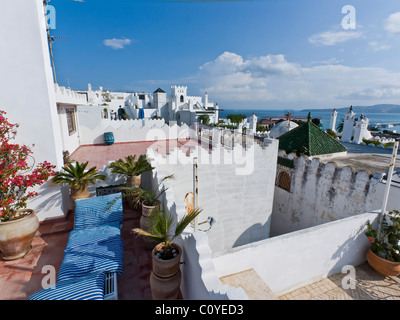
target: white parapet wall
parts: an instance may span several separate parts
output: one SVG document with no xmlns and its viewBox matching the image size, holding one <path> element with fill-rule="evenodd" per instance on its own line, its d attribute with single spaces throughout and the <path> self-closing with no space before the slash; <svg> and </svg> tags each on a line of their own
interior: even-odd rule
<svg viewBox="0 0 400 320">
<path fill-rule="evenodd" d="M 113 132 L 115 143 L 124 142 L 133 142 L 150 141 L 176 139 L 189 139 L 192 134 L 193 129 L 189 128 L 186 124 L 179 126 L 176 123 L 167 125 L 164 119 L 146 119 L 124 120 L 111 120 L 110 117 L 104 118 L 104 106 L 78 106 L 78 114 L 80 138 L 80 145 L 104 144 L 104 132 Z"/>
<path fill-rule="evenodd" d="M 87 104 L 87 96 L 86 94 L 82 94 L 65 87 L 54 84 L 57 104 L 58 103 L 73 105 L 82 105 Z"/>
<path fill-rule="evenodd" d="M 341 273 L 344 266 L 356 266 L 366 262 L 366 254 L 369 248 L 369 243 L 364 233 L 366 229 L 366 222 L 376 223 L 378 212 L 366 213 L 283 235 L 264 240 L 233 249 L 228 253 L 213 258 L 214 267 L 219 277 L 225 276 L 253 268 L 275 294 L 280 295 L 286 293 L 334 274 Z"/>
<path fill-rule="evenodd" d="M 304 156 L 298 158 L 290 155 L 285 158 L 293 162 L 294 169 L 284 165 L 278 165 L 277 179 L 276 184 L 272 217 L 271 236 L 279 235 L 303 229 L 381 208 L 385 187 L 385 183 L 380 183 L 378 179 L 364 171 L 355 172 L 349 167 L 337 168 L 333 162 L 324 163 L 318 159 L 307 160 Z M 400 189 L 393 186 L 390 191 L 388 206 L 388 210 L 396 209 L 400 207 L 398 200 L 400 195 Z M 281 175 L 286 173 L 290 183 L 290 190 L 285 189 L 280 183 Z"/>
<path fill-rule="evenodd" d="M 208 238 L 206 234 L 201 232 L 194 232 L 193 226 L 189 225 L 185 230 L 181 238 L 176 241 L 183 249 L 181 269 L 182 274 L 181 291 L 184 299 L 215 300 L 247 300 L 248 298 L 242 288 L 235 288 L 222 284 L 215 272 L 212 260 L 212 253 L 208 243 Z M 173 180 L 167 180 L 161 181 L 170 173 L 157 168 L 151 172 L 150 183 L 147 187 L 152 188 L 157 191 L 166 190 L 160 198 L 162 204 L 162 208 L 167 210 L 174 215 L 175 219 L 180 219 L 187 213 L 182 201 L 176 201 L 173 189 Z"/>
<path fill-rule="evenodd" d="M 198 218 L 199 224 L 203 221 L 202 228 L 207 229 L 207 234 L 213 254 L 215 255 L 237 246 L 267 238 L 269 238 L 276 169 L 278 141 L 269 139 L 269 143 L 262 147 L 255 143 L 244 148 L 239 145 L 230 150 L 217 145 L 209 152 L 206 148 L 198 147 L 192 148 L 189 155 L 177 148 L 173 149 L 168 155 L 163 156 L 148 148 L 147 156 L 153 160 L 152 165 L 158 169 L 169 174 L 174 174 L 175 179 L 171 181 L 177 207 L 184 206 L 185 195 L 190 192 L 194 193 L 193 186 L 193 159 L 197 157 L 198 167 L 198 197 L 199 207 L 203 210 Z M 210 229 L 208 222 L 211 218 L 214 222 Z"/>
</svg>

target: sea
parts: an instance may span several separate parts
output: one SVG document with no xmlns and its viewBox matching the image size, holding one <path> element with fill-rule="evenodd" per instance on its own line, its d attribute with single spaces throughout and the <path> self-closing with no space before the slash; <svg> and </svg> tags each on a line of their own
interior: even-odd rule
<svg viewBox="0 0 400 320">
<path fill-rule="evenodd" d="M 330 122 L 330 115 L 332 110 L 321 111 L 321 110 L 316 111 L 309 110 L 305 111 L 301 110 L 257 110 L 245 109 L 247 110 L 239 109 L 225 109 L 220 112 L 220 118 L 225 118 L 229 114 L 242 114 L 247 115 L 248 119 L 252 116 L 253 112 L 258 118 L 258 122 L 262 119 L 281 117 L 284 118 L 288 111 L 290 111 L 292 117 L 296 118 L 297 117 L 306 118 L 309 111 L 311 112 L 311 118 L 319 118 L 324 129 L 328 129 Z M 380 123 L 393 125 L 393 127 L 381 128 L 381 130 L 388 130 L 400 133 L 400 113 L 368 113 L 367 116 L 370 125 L 374 125 Z M 336 124 L 340 123 L 342 118 L 344 118 L 345 114 L 344 112 L 338 112 Z M 356 113 L 355 118 L 359 117 L 360 115 Z"/>
</svg>

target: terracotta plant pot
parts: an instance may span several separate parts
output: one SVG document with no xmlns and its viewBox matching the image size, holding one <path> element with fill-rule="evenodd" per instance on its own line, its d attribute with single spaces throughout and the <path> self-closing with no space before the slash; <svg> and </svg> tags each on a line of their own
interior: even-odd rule
<svg viewBox="0 0 400 320">
<path fill-rule="evenodd" d="M 126 185 L 129 187 L 140 187 L 141 181 L 141 175 L 135 176 L 129 176 L 129 174 L 126 178 Z"/>
<path fill-rule="evenodd" d="M 39 221 L 33 209 L 22 209 L 17 211 L 20 212 L 29 211 L 30 214 L 20 219 L 4 222 L 0 222 L 0 250 L 3 255 L 3 259 L 8 260 L 12 260 L 16 259 L 21 258 L 27 254 L 30 250 L 32 241 L 36 233 L 39 228 Z"/>
<path fill-rule="evenodd" d="M 70 197 L 70 201 L 72 209 L 74 210 L 75 208 L 75 200 L 80 199 L 90 198 L 90 194 L 88 190 L 87 185 L 84 185 L 78 188 L 71 187 Z"/>
<path fill-rule="evenodd" d="M 180 269 L 180 261 L 182 253 L 182 248 L 178 245 L 174 243 L 172 246 L 174 248 L 178 251 L 178 255 L 172 259 L 166 260 L 159 259 L 156 254 L 159 250 L 163 248 L 163 244 L 162 243 L 153 248 L 152 255 L 153 271 L 157 276 L 165 278 L 171 277 L 177 273 Z"/>
<path fill-rule="evenodd" d="M 142 215 L 140 218 L 140 228 L 143 230 L 148 231 L 149 225 L 149 215 L 150 217 L 152 211 L 156 209 L 158 206 L 158 209 L 160 205 L 159 201 L 156 206 L 147 206 L 142 203 Z M 145 243 L 145 249 L 150 250 L 154 248 L 157 243 L 156 241 L 146 237 L 143 239 Z"/>
<path fill-rule="evenodd" d="M 379 273 L 386 276 L 398 276 L 400 273 L 400 263 L 398 262 L 392 262 L 387 260 L 380 257 L 374 253 L 373 253 L 371 249 L 367 252 L 367 260 L 371 267 L 377 271 Z"/>
<path fill-rule="evenodd" d="M 162 243 L 155 246 L 152 252 L 152 257 L 153 271 L 150 277 L 150 283 L 152 294 L 154 300 L 165 299 L 177 299 L 179 293 L 181 278 L 180 265 L 180 261 L 182 254 L 182 248 L 175 243 L 171 245 L 178 251 L 178 255 L 171 259 L 167 260 L 163 260 L 157 257 L 156 253 L 165 246 Z"/>
<path fill-rule="evenodd" d="M 160 202 L 158 201 L 156 206 L 148 206 L 142 203 L 142 216 L 146 217 L 147 219 L 150 216 L 151 212 L 157 208 L 160 209 Z"/>
<path fill-rule="evenodd" d="M 181 281 L 181 274 L 180 269 L 175 275 L 170 278 L 163 278 L 159 277 L 152 272 L 150 278 L 150 284 L 152 292 L 152 296 L 153 300 L 170 300 L 177 299 L 179 294 L 179 289 Z"/>
</svg>

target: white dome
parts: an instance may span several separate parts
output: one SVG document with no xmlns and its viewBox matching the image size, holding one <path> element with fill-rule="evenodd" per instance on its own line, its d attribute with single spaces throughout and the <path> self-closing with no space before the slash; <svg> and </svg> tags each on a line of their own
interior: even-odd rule
<svg viewBox="0 0 400 320">
<path fill-rule="evenodd" d="M 299 126 L 294 122 L 289 120 L 285 120 L 285 121 L 280 122 L 273 126 L 273 127 L 270 132 L 269 136 L 272 138 L 277 138 L 284 134 L 285 133 Z"/>
</svg>

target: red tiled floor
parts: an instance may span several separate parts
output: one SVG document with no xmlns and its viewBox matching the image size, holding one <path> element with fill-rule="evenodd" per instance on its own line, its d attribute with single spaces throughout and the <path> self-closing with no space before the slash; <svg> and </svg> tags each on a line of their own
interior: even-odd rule
<svg viewBox="0 0 400 320">
<path fill-rule="evenodd" d="M 98 145 L 85 145 L 81 146 L 71 154 L 70 159 L 80 162 L 89 161 L 88 167 L 96 166 L 98 169 L 102 169 L 109 161 L 114 161 L 129 155 L 135 155 L 146 154 L 146 149 L 151 148 L 161 154 L 166 154 L 176 147 L 187 153 L 192 148 L 198 144 L 198 141 L 189 139 L 184 139 L 180 140 L 171 140 L 149 141 L 139 142 L 119 143 L 115 143 L 111 145 L 100 144 Z"/>
<path fill-rule="evenodd" d="M 62 261 L 65 248 L 68 240 L 69 232 L 73 226 L 73 215 L 69 215 L 66 220 L 57 221 L 42 223 L 32 243 L 32 250 L 24 257 L 20 259 L 12 261 L 6 261 L 0 258 L 0 300 L 26 300 L 32 294 L 37 291 L 42 289 L 42 282 L 47 273 L 42 273 L 42 268 L 47 265 L 54 266 L 57 273 Z M 152 268 L 151 259 L 151 249 L 146 249 L 144 239 L 134 236 L 131 231 L 134 227 L 139 227 L 140 212 L 130 209 L 124 203 L 124 220 L 121 235 L 124 245 L 123 274 L 117 276 L 119 300 L 133 300 L 152 299 L 149 280 Z"/>
</svg>

